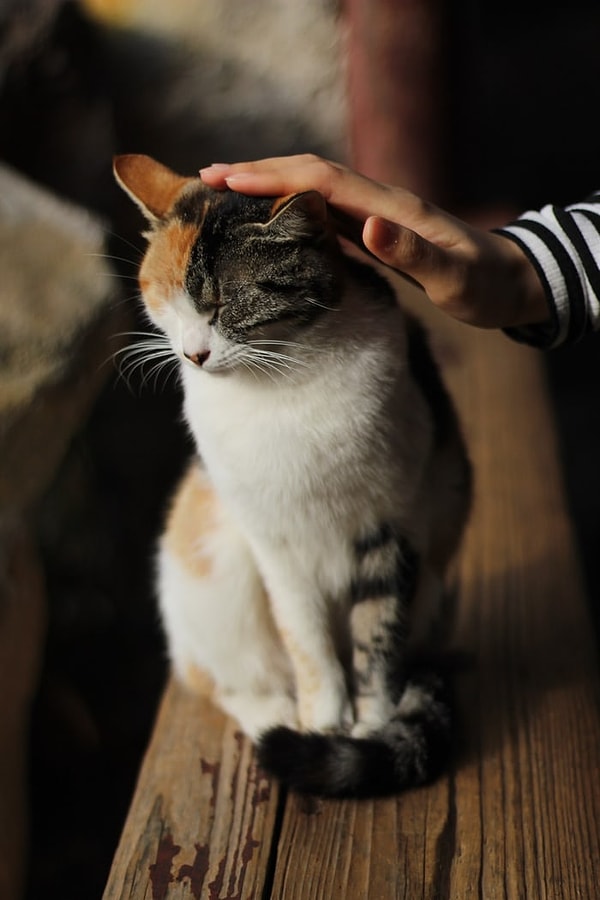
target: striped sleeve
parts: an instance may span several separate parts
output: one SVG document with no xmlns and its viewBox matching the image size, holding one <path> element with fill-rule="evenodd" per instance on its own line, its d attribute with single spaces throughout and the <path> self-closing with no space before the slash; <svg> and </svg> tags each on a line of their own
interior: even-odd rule
<svg viewBox="0 0 600 900">
<path fill-rule="evenodd" d="M 536 269 L 544 287 L 552 309 L 552 318 L 548 323 L 506 330 L 511 337 L 542 348 L 548 348 L 577 341 L 586 334 L 600 328 L 600 190 L 586 200 L 566 207 L 547 206 L 538 212 L 528 212 L 512 223 L 498 230 L 499 233 L 518 243 Z"/>
</svg>

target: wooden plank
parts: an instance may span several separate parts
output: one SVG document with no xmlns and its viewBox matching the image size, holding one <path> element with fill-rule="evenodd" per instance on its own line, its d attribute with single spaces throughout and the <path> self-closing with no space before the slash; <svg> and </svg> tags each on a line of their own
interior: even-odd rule
<svg viewBox="0 0 600 900">
<path fill-rule="evenodd" d="M 438 850 L 446 829 L 448 805 L 447 785 L 444 781 L 435 790 L 407 793 L 404 797 L 366 801 L 330 801 L 292 796 L 287 803 L 279 846 L 272 897 L 293 900 L 339 897 L 373 899 L 402 897 L 421 898 L 424 874 L 429 880 L 438 867 Z M 429 896 L 436 899 L 438 895 L 434 890 Z M 304 861 L 301 872 L 300 860 Z"/>
<path fill-rule="evenodd" d="M 432 786 L 396 798 L 359 802 L 287 798 L 280 834 L 276 826 L 276 793 L 256 772 L 249 745 L 219 713 L 171 686 L 167 692 L 105 898 L 243 897 L 306 898 L 451 898 L 592 897 L 600 874 L 600 739 L 597 662 L 565 502 L 552 419 L 539 356 L 499 336 L 445 325 L 435 333 L 447 375 L 461 411 L 476 470 L 476 504 L 457 571 L 458 599 L 453 644 L 468 660 L 457 679 L 462 745 L 450 774 Z M 272 840 L 278 841 L 271 893 L 268 860 Z"/>
<path fill-rule="evenodd" d="M 152 739 L 140 775 L 139 782 L 104 895 L 104 900 L 173 900 L 187 898 L 260 897 L 267 876 L 272 837 L 277 815 L 278 791 L 256 768 L 251 745 L 234 724 L 208 703 L 191 695 L 172 682 L 166 690 Z"/>
<path fill-rule="evenodd" d="M 595 896 L 600 872 L 600 736 L 597 656 L 560 474 L 559 453 L 539 355 L 495 335 L 468 332 L 468 364 L 457 373 L 464 418 L 477 470 L 478 500 L 461 567 L 461 601 L 455 639 L 459 644 L 476 652 L 476 667 L 462 679 L 463 716 L 467 727 L 467 752 L 455 779 L 457 828 L 450 884 L 461 890 L 467 869 L 478 872 L 483 896 L 567 897 Z M 472 845 L 470 820 L 460 814 L 464 795 L 478 796 L 481 858 L 469 860 L 460 849 Z"/>
<path fill-rule="evenodd" d="M 290 800 L 286 807 L 274 876 L 273 898 L 422 898 L 595 897 L 600 876 L 600 724 L 597 705 L 599 688 L 596 654 L 566 507 L 555 435 L 539 356 L 499 335 L 469 330 L 435 318 L 446 373 L 461 412 L 476 472 L 476 503 L 458 570 L 459 599 L 452 643 L 469 661 L 457 681 L 462 746 L 451 773 L 433 786 L 393 799 L 362 803 Z"/>
<path fill-rule="evenodd" d="M 457 571 L 458 599 L 453 644 L 469 661 L 457 679 L 462 747 L 450 774 L 434 785 L 397 798 L 360 802 L 287 798 L 280 835 L 276 829 L 275 793 L 256 771 L 249 746 L 218 713 L 171 686 L 166 696 L 105 898 L 237 897 L 316 898 L 413 898 L 593 896 L 600 873 L 600 728 L 597 710 L 598 680 L 596 657 L 563 490 L 556 443 L 540 358 L 503 337 L 437 322 L 436 335 L 447 376 L 461 411 L 476 472 L 476 504 Z M 278 842 L 272 894 L 266 865 L 273 839 Z"/>
</svg>

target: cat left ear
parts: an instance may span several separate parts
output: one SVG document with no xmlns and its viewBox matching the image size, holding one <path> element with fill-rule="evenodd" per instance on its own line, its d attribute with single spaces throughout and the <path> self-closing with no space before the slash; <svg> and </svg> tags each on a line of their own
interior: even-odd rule
<svg viewBox="0 0 600 900">
<path fill-rule="evenodd" d="M 129 154 L 114 157 L 113 170 L 118 183 L 140 208 L 150 222 L 154 222 L 166 216 L 186 185 L 193 179 L 179 175 L 160 163 L 148 156 L 139 154 Z"/>
<path fill-rule="evenodd" d="M 271 211 L 271 218 L 267 224 L 268 228 L 286 238 L 299 239 L 313 238 L 322 235 L 327 231 L 328 216 L 326 200 L 317 190 L 311 190 L 279 199 L 274 204 Z"/>
</svg>

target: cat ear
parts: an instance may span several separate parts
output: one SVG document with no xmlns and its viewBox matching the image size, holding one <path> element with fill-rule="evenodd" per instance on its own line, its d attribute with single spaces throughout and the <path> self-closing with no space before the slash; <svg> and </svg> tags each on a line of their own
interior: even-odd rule
<svg viewBox="0 0 600 900">
<path fill-rule="evenodd" d="M 316 189 L 278 199 L 274 204 L 271 211 L 271 218 L 267 224 L 268 228 L 282 237 L 295 239 L 312 238 L 324 236 L 327 230 L 328 216 L 327 205 L 323 196 Z"/>
<path fill-rule="evenodd" d="M 147 155 L 129 154 L 114 157 L 113 169 L 116 180 L 125 191 L 140 208 L 149 221 L 154 222 L 166 216 L 174 204 L 186 184 L 194 180 L 177 174 Z"/>
</svg>

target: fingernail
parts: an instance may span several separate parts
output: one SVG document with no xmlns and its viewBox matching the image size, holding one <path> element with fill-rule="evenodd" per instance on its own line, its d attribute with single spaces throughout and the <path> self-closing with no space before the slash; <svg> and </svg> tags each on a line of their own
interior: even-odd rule
<svg viewBox="0 0 600 900">
<path fill-rule="evenodd" d="M 389 252 L 393 251 L 397 246 L 399 237 L 399 230 L 397 224 L 385 219 L 377 217 L 375 220 L 375 224 L 377 241 L 383 251 Z"/>
<path fill-rule="evenodd" d="M 229 187 L 233 187 L 236 185 L 242 184 L 248 180 L 248 177 L 251 177 L 250 173 L 238 173 L 233 175 L 225 177 L 225 181 Z"/>
<path fill-rule="evenodd" d="M 388 255 L 393 254 L 398 244 L 400 232 L 399 228 L 397 224 L 381 217 L 377 216 L 372 216 L 366 221 L 363 233 L 365 241 L 369 249 L 377 255 Z"/>
<path fill-rule="evenodd" d="M 230 169 L 230 164 L 224 163 L 213 163 L 207 166 L 200 168 L 199 173 L 201 177 L 205 174 L 218 173 Z"/>
</svg>

